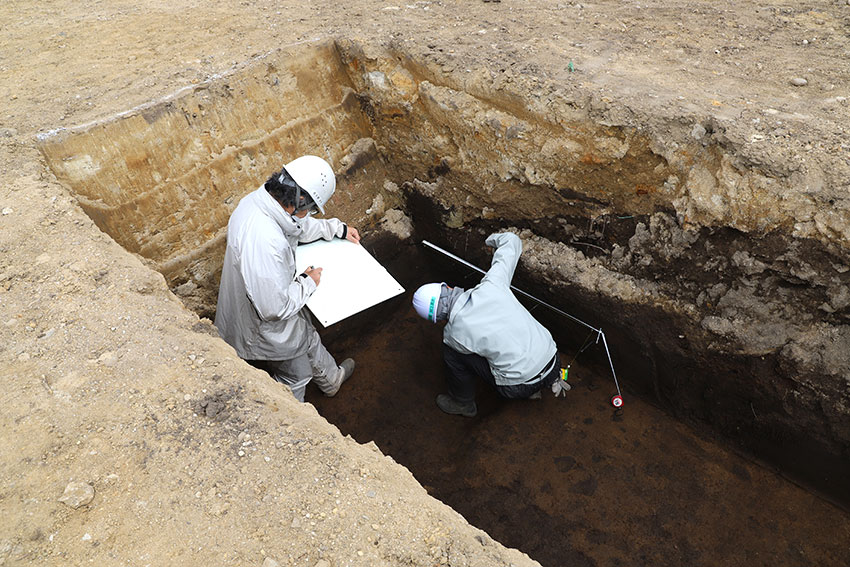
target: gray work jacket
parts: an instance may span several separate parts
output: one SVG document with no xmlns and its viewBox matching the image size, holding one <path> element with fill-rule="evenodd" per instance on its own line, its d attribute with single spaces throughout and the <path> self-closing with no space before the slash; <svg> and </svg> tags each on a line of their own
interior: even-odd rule
<svg viewBox="0 0 850 567">
<path fill-rule="evenodd" d="M 315 219 L 309 216 L 294 220 L 262 186 L 241 200 L 231 216 L 227 227 L 227 243 L 222 272 L 215 323 L 222 338 L 233 347 L 241 358 L 248 360 L 290 360 L 306 353 L 312 324 L 302 309 L 317 285 L 310 277 L 296 277 L 295 250 L 298 243 L 344 236 L 347 229 L 339 219 Z"/>
<path fill-rule="evenodd" d="M 444 343 L 459 352 L 466 354 L 475 353 L 487 359 L 497 385 L 507 386 L 523 384 L 535 381 L 546 371 L 557 350 L 556 345 L 551 335 L 519 302 L 510 290 L 510 284 L 522 250 L 521 240 L 512 233 L 490 234 L 485 243 L 496 248 L 490 268 L 478 285 L 460 295 L 452 307 L 443 335 Z"/>
</svg>

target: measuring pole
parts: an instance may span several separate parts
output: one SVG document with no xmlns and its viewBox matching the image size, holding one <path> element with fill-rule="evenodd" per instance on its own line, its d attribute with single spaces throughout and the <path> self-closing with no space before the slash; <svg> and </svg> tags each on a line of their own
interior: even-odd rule
<svg viewBox="0 0 850 567">
<path fill-rule="evenodd" d="M 617 391 L 617 395 L 612 398 L 611 403 L 618 408 L 623 404 L 621 391 L 619 385 L 605 335 L 601 328 L 597 328 L 566 312 L 510 284 L 512 290 L 531 300 L 536 302 L 565 317 L 597 333 L 596 343 L 601 339 L 606 352 L 610 367 Z M 456 255 L 443 249 L 423 239 L 422 244 L 482 274 L 486 274 L 486 272 Z"/>
</svg>

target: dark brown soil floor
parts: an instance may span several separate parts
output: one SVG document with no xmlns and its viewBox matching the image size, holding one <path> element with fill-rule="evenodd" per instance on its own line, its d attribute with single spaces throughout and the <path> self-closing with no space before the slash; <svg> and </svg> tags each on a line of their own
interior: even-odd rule
<svg viewBox="0 0 850 567">
<path fill-rule="evenodd" d="M 549 393 L 539 401 L 506 401 L 482 385 L 479 389 L 479 415 L 471 419 L 446 415 L 438 411 L 433 398 L 444 389 L 440 327 L 420 320 L 409 306 L 411 291 L 430 277 L 400 278 L 409 292 L 323 333 L 328 347 L 339 359 L 350 356 L 357 360 L 357 372 L 335 398 L 324 398 L 312 385 L 306 397 L 338 429 L 363 443 L 374 440 L 381 450 L 409 469 L 428 491 L 504 544 L 520 549 L 545 566 L 626 565 L 794 565 L 850 566 L 850 515 L 770 470 L 740 455 L 649 404 L 628 395 L 629 368 L 618 368 L 626 402 L 621 416 L 615 415 L 609 401 L 616 388 L 606 369 L 585 367 L 585 354 L 572 364 L 570 374 L 571 392 L 557 400 Z M 562 362 L 570 362 L 581 344 L 560 344 Z"/>
</svg>

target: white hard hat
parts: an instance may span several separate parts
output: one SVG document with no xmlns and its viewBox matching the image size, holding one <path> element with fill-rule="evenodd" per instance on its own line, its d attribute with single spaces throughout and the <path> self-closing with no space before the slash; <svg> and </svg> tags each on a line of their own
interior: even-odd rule
<svg viewBox="0 0 850 567">
<path fill-rule="evenodd" d="M 417 289 L 413 296 L 413 306 L 416 312 L 422 317 L 432 322 L 437 322 L 437 309 L 441 293 L 442 283 L 429 283 L 423 285 Z"/>
<path fill-rule="evenodd" d="M 328 162 L 318 156 L 306 155 L 293 160 L 283 167 L 292 178 L 313 200 L 323 215 L 325 211 L 324 207 L 335 191 L 336 182 L 333 170 Z"/>
</svg>

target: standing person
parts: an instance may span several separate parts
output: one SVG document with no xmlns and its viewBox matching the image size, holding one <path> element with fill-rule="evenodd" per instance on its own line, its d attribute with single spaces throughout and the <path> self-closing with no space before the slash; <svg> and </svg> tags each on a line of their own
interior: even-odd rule
<svg viewBox="0 0 850 567">
<path fill-rule="evenodd" d="M 298 243 L 324 239 L 343 238 L 358 244 L 360 240 L 359 232 L 337 219 L 316 219 L 311 216 L 317 210 L 324 214 L 326 204 L 335 191 L 336 182 L 332 167 L 322 158 L 307 155 L 297 158 L 267 180 L 265 184 L 242 199 L 230 217 L 215 323 L 223 339 L 236 349 L 239 356 L 253 365 L 269 372 L 275 380 L 288 385 L 297 399 L 303 402 L 307 384 L 312 380 L 327 397 L 335 395 L 344 381 L 352 374 L 355 364 L 350 357 L 338 365 L 324 346 L 304 307 L 307 301 L 320 282 L 322 267 L 311 267 L 301 274 L 295 274 L 295 249 Z"/>
<path fill-rule="evenodd" d="M 447 394 L 439 394 L 435 400 L 439 408 L 446 413 L 474 417 L 477 412 L 475 397 L 476 384 L 479 377 L 492 385 L 501 396 L 514 399 L 527 398 L 552 385 L 559 376 L 560 369 L 556 345 L 550 334 L 519 302 L 510 290 L 511 281 L 522 250 L 521 241 L 514 233 L 491 234 L 485 241 L 487 245 L 496 248 L 490 268 L 478 285 L 469 290 L 440 283 L 424 284 L 413 295 L 413 306 L 419 315 L 432 322 L 447 321 L 443 333 L 443 354 L 447 369 Z"/>
</svg>

